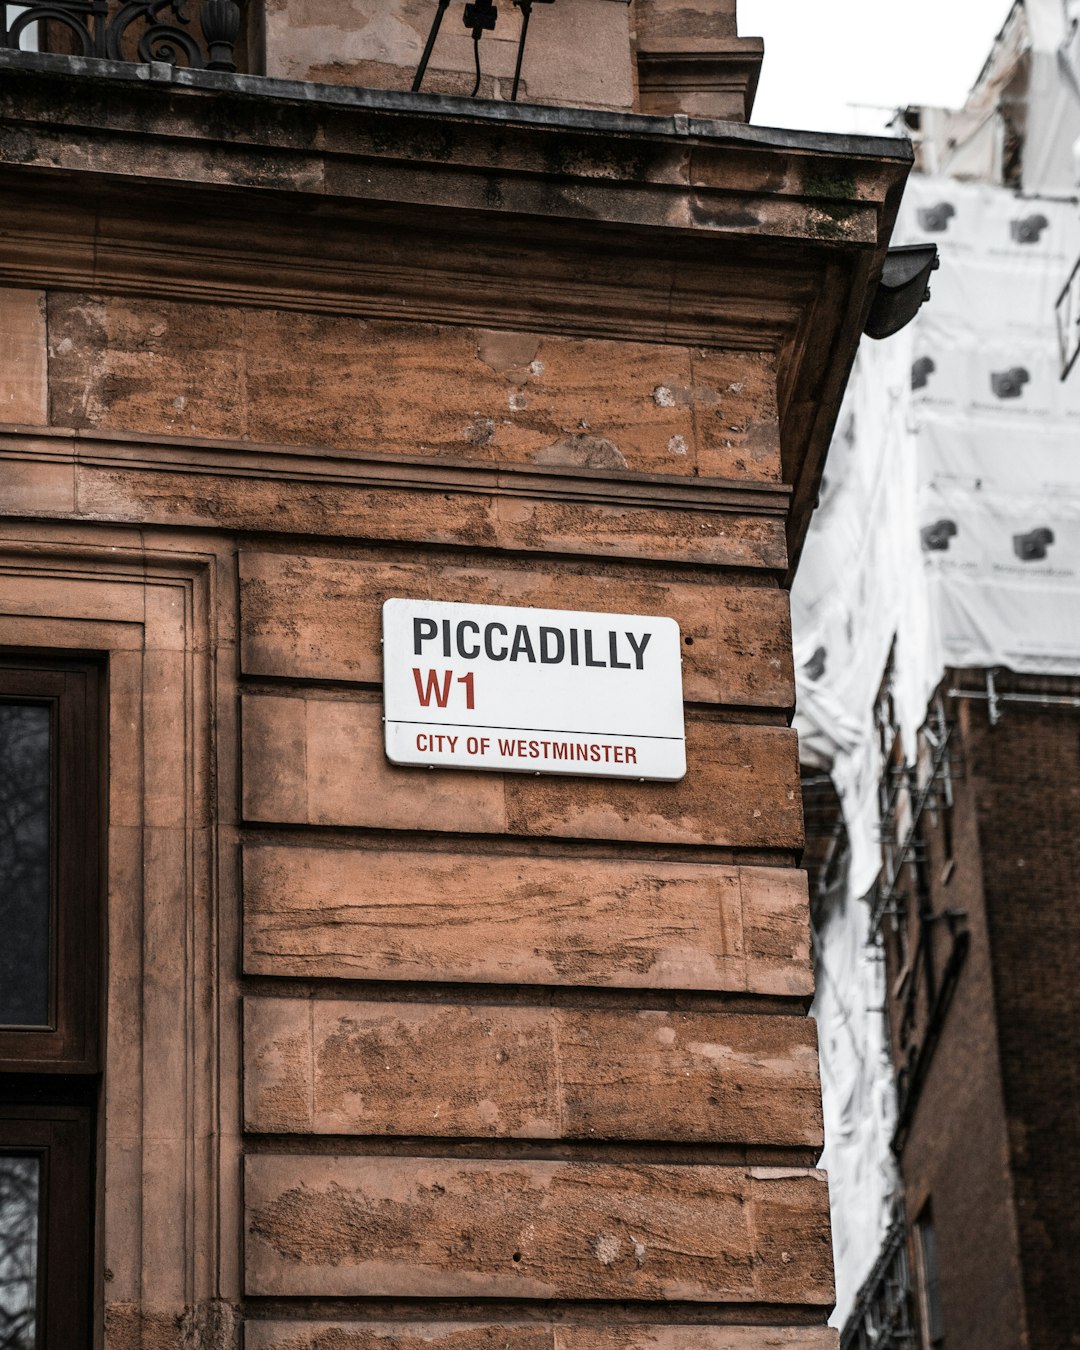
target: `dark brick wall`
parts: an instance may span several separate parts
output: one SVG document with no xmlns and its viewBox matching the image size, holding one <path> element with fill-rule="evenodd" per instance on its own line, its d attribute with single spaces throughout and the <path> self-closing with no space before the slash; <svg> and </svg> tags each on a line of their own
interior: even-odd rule
<svg viewBox="0 0 1080 1350">
<path fill-rule="evenodd" d="M 908 1221 L 912 1230 L 928 1203 L 932 1208 L 938 1248 L 946 1350 L 1012 1350 L 1025 1345 L 1021 1272 L 1008 1170 L 1009 1144 L 998 1055 L 990 948 L 983 898 L 983 872 L 974 785 L 964 765 L 964 727 L 954 732 L 952 838 L 952 866 L 946 854 L 943 814 L 924 815 L 927 860 L 924 871 L 932 914 L 962 910 L 969 939 L 968 953 L 920 1094 L 915 1105 L 900 1159 Z M 926 927 L 939 982 L 952 944 L 946 923 L 938 918 Z M 890 1008 L 896 1050 L 902 990 L 895 946 L 888 944 Z M 909 950 L 915 954 L 918 937 L 914 875 L 909 875 Z M 920 1004 L 911 1042 L 925 1046 L 928 1029 L 927 1009 Z M 913 1271 L 920 1270 L 912 1241 Z"/>
<path fill-rule="evenodd" d="M 966 758 L 977 815 L 1012 1174 L 1031 1350 L 1055 1350 L 1080 1345 L 1080 832 L 1080 711 L 1005 701 L 1000 723 L 991 729 L 984 709 L 967 703 L 963 729 Z M 998 681 L 1004 692 L 1046 692 L 1057 697 L 1080 694 L 1080 681 Z"/>
<path fill-rule="evenodd" d="M 908 949 L 917 954 L 920 931 L 931 952 L 934 973 L 939 980 L 952 945 L 944 911 L 963 911 L 969 952 L 902 1141 L 901 1166 L 911 1232 L 925 1206 L 932 1205 L 938 1245 L 947 1350 L 1063 1350 L 1080 1345 L 1080 804 L 1080 708 L 1022 701 L 1015 697 L 1080 698 L 1080 680 L 998 677 L 1001 719 L 991 727 L 985 698 L 951 699 L 953 789 L 950 863 L 945 816 L 928 811 L 924 816 L 925 865 L 906 874 Z M 930 1038 L 932 1002 L 922 993 L 906 1026 L 901 1016 L 905 986 L 899 944 L 886 927 L 891 1026 L 898 1068 Z M 985 695 L 982 672 L 954 673 L 948 684 Z M 929 923 L 918 918 L 920 883 Z"/>
</svg>

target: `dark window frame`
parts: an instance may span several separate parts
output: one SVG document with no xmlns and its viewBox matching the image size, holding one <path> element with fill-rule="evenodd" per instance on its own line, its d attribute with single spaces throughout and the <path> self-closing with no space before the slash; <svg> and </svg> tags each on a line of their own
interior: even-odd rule
<svg viewBox="0 0 1080 1350">
<path fill-rule="evenodd" d="M 99 1022 L 101 927 L 101 806 L 100 781 L 101 671 L 94 663 L 21 659 L 6 655 L 0 661 L 0 697 L 1 701 L 49 706 L 52 718 L 51 911 L 50 1025 L 41 1028 L 0 1026 L 0 1073 L 96 1073 L 100 1066 Z"/>
<path fill-rule="evenodd" d="M 88 1350 L 94 1342 L 92 1326 L 96 1149 L 102 1060 L 102 978 L 104 943 L 105 733 L 105 669 L 103 660 L 6 649 L 0 655 L 0 701 L 49 706 L 52 714 L 50 844 L 51 889 L 50 1024 L 45 1027 L 0 1027 L 0 1153 L 38 1157 L 40 1164 L 36 1350 Z"/>
<path fill-rule="evenodd" d="M 32 1156 L 40 1160 L 36 1335 L 34 1342 L 44 1350 L 75 1350 L 90 1343 L 90 1309 L 93 1194 L 93 1122 L 88 1108 L 67 1104 L 0 1105 L 0 1154 Z"/>
</svg>

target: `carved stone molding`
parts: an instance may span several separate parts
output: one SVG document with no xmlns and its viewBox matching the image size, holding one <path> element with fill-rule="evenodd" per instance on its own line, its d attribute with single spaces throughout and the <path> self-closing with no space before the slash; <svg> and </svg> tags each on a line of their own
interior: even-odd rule
<svg viewBox="0 0 1080 1350">
<path fill-rule="evenodd" d="M 748 127 L 737 123 L 523 106 L 0 51 L 0 214 L 0 280 L 24 287 L 61 287 L 468 324 L 776 352 L 784 478 L 795 490 L 788 534 L 793 561 L 805 532 L 843 388 L 876 286 L 911 159 L 910 145 L 888 138 L 829 137 Z"/>
<path fill-rule="evenodd" d="M 138 548 L 135 540 L 49 533 L 7 522 L 0 544 L 0 643 L 4 648 L 103 654 L 108 666 L 107 1028 L 103 1104 L 103 1162 L 98 1179 L 100 1235 L 95 1285 L 97 1305 L 107 1315 L 111 1338 L 126 1306 L 141 1306 L 139 1318 L 173 1326 L 219 1291 L 221 1126 L 218 1078 L 220 1022 L 219 950 L 222 938 L 213 832 L 215 723 L 220 729 L 211 646 L 217 602 L 216 561 L 207 555 Z"/>
<path fill-rule="evenodd" d="M 498 547 L 527 552 L 571 553 L 783 571 L 787 560 L 783 536 L 791 490 L 781 484 L 755 484 L 622 472 L 476 463 L 227 442 L 0 426 L 0 461 L 6 464 L 0 491 L 0 511 L 191 527 L 317 533 L 327 537 L 366 538 Z"/>
</svg>

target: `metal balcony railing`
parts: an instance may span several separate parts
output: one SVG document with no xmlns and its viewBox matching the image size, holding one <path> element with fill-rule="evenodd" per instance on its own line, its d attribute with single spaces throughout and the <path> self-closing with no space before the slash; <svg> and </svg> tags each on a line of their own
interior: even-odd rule
<svg viewBox="0 0 1080 1350">
<path fill-rule="evenodd" d="M 197 6 L 197 21 L 193 20 L 190 0 L 50 0 L 44 3 L 5 3 L 0 0 L 0 47 L 17 50 L 57 50 L 70 55 L 119 61 L 160 62 L 192 68 L 231 72 L 236 70 L 234 56 L 241 23 L 241 10 L 237 0 L 202 0 Z"/>
<path fill-rule="evenodd" d="M 854 1308 L 841 1332 L 840 1350 L 917 1350 L 919 1342 L 913 1316 L 914 1301 L 910 1269 L 908 1264 L 904 1223 L 901 1217 L 889 1230 L 874 1268 L 859 1292 Z"/>
</svg>

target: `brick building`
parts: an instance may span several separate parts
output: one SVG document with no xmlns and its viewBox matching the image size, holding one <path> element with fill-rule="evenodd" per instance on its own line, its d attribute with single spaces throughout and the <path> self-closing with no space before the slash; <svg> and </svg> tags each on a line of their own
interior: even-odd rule
<svg viewBox="0 0 1080 1350">
<path fill-rule="evenodd" d="M 1075 872 L 1080 803 L 1078 786 L 1080 686 L 1075 680 L 1014 676 L 997 671 L 988 690 L 982 671 L 952 672 L 929 739 L 921 746 L 922 773 L 902 786 L 907 844 L 895 884 L 879 896 L 895 1063 L 899 1070 L 899 1112 L 895 1137 L 912 1237 L 912 1256 L 928 1345 L 1061 1347 L 1080 1343 L 1076 1245 L 1080 1239 L 1072 1175 L 1080 1141 L 1074 1110 L 1080 1023 L 1072 974 L 1080 948 Z"/>
<path fill-rule="evenodd" d="M 734 5 L 575 0 L 535 6 L 516 105 L 510 101 L 524 12 L 508 4 L 474 46 L 452 5 L 418 93 L 410 92 L 436 3 L 254 3 L 83 5 L 9 8 L 0 59 L 0 724 L 5 810 L 0 968 L 0 1341 L 7 1350 L 468 1350 L 823 1349 L 833 1296 L 809 957 L 787 588 L 812 508 L 839 400 L 882 266 L 911 152 L 905 143 L 764 131 L 745 126 L 761 48 L 736 34 Z M 670 618 L 680 625 L 688 771 L 678 782 L 396 766 L 384 754 L 380 606 L 393 598 Z"/>
<path fill-rule="evenodd" d="M 910 767 L 902 756 L 887 685 L 879 705 L 887 767 L 881 782 L 887 843 L 882 883 L 869 896 L 871 935 L 880 942 L 891 1059 L 896 1078 L 896 1113 L 890 1137 L 900 1176 L 895 1221 L 846 1321 L 842 1346 L 1049 1347 L 1077 1344 L 1077 1224 L 1071 1172 L 1080 1142 L 1073 1110 L 1080 1031 L 1072 974 L 1080 943 L 1074 867 L 1080 798 L 1076 783 L 1080 686 L 1077 680 L 969 670 L 948 672 Z M 839 801 L 819 779 L 807 784 L 809 869 L 825 904 L 831 868 L 845 852 Z"/>
</svg>

